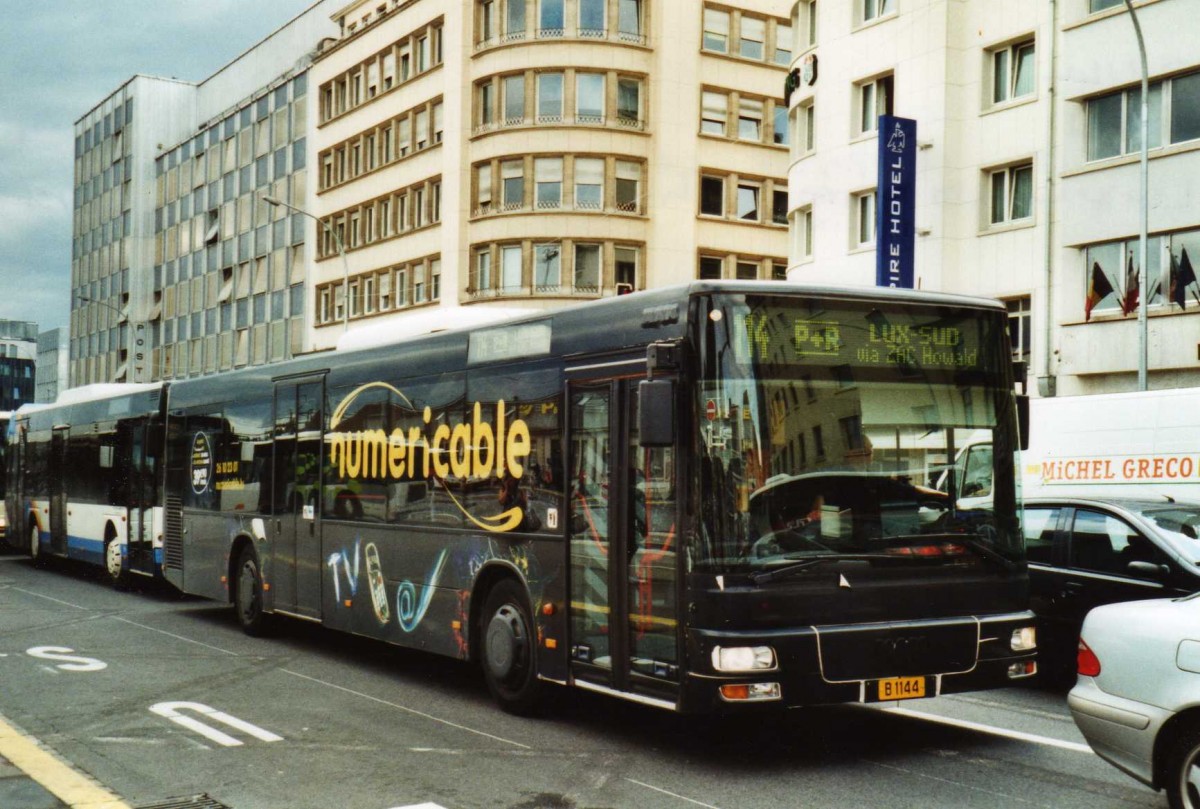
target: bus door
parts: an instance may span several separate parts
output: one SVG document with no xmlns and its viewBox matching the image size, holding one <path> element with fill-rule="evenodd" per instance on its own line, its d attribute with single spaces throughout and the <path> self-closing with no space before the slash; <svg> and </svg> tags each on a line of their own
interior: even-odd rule
<svg viewBox="0 0 1200 809">
<path fill-rule="evenodd" d="M 48 466 L 49 516 L 51 540 L 51 552 L 55 554 L 67 555 L 67 514 L 66 503 L 67 497 L 66 484 L 67 456 L 69 426 L 54 427 L 51 438 L 50 459 Z"/>
<path fill-rule="evenodd" d="M 273 551 L 267 577 L 272 588 L 275 609 L 311 618 L 320 618 L 321 592 L 321 533 L 320 514 L 322 429 L 324 421 L 324 377 L 315 379 L 278 381 L 275 387 L 274 455 L 272 541 Z"/>
<path fill-rule="evenodd" d="M 676 504 L 673 448 L 643 448 L 638 443 L 637 378 L 571 384 L 569 393 L 570 495 L 570 657 L 575 681 L 672 700 L 679 684 L 680 636 L 678 629 Z"/>
<path fill-rule="evenodd" d="M 151 428 L 147 419 L 122 422 L 118 429 L 118 440 L 129 444 L 121 449 L 122 454 L 127 452 L 128 464 L 128 502 L 124 505 L 128 508 L 129 522 L 127 556 L 131 569 L 148 574 L 154 573 L 153 531 L 153 508 L 156 501 L 157 453 L 150 439 Z"/>
</svg>

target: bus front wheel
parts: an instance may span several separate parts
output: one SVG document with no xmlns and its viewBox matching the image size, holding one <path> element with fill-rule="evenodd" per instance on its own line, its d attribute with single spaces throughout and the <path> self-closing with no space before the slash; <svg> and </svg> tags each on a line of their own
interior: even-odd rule
<svg viewBox="0 0 1200 809">
<path fill-rule="evenodd" d="M 536 631 L 522 589 L 510 578 L 497 583 L 488 593 L 481 618 L 482 662 L 488 688 L 504 711 L 519 715 L 529 715 L 535 712 L 539 698 L 536 657 Z"/>
<path fill-rule="evenodd" d="M 234 600 L 236 613 L 239 624 L 246 634 L 252 636 L 263 636 L 268 630 L 270 616 L 264 611 L 263 600 L 263 586 L 261 572 L 255 551 L 248 544 L 239 554 L 236 571 Z"/>
</svg>

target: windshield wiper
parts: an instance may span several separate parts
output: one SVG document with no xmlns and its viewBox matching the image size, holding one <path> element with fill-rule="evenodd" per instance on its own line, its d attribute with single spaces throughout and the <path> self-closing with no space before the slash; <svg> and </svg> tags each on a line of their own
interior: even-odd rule
<svg viewBox="0 0 1200 809">
<path fill-rule="evenodd" d="M 877 553 L 850 553 L 846 554 L 827 554 L 811 557 L 795 563 L 774 569 L 754 572 L 748 575 L 753 584 L 762 584 L 796 574 L 822 564 L 841 561 L 862 561 L 885 560 L 893 562 L 904 561 L 911 558 L 889 554 Z"/>
</svg>

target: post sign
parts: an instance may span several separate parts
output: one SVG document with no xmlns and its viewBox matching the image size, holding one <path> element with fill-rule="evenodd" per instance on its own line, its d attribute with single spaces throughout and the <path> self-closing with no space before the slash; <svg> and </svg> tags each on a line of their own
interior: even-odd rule
<svg viewBox="0 0 1200 809">
<path fill-rule="evenodd" d="M 914 288 L 916 144 L 916 120 L 883 115 L 878 120 L 878 178 L 876 196 L 876 256 L 877 286 Z"/>
</svg>

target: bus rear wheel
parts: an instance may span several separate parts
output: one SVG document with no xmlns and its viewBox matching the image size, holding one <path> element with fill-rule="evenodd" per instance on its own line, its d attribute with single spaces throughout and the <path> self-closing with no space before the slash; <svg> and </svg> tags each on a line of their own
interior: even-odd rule
<svg viewBox="0 0 1200 809">
<path fill-rule="evenodd" d="M 35 566 L 40 567 L 44 567 L 46 562 L 45 557 L 41 554 L 40 545 L 40 530 L 35 520 L 31 520 L 30 540 L 29 549 L 31 558 Z"/>
<path fill-rule="evenodd" d="M 122 590 L 127 588 L 129 581 L 129 574 L 125 568 L 121 545 L 117 538 L 115 530 L 110 525 L 106 531 L 104 558 L 106 571 L 114 587 Z"/>
<path fill-rule="evenodd" d="M 264 611 L 263 600 L 263 586 L 261 572 L 255 551 L 251 546 L 247 545 L 240 551 L 236 569 L 234 599 L 235 610 L 239 624 L 246 634 L 252 636 L 263 636 L 269 629 L 270 616 Z"/>
<path fill-rule="evenodd" d="M 504 711 L 519 715 L 534 714 L 538 706 L 540 693 L 537 669 L 536 631 L 522 589 L 510 578 L 497 583 L 488 593 L 481 616 L 482 661 L 485 678 L 490 691 Z"/>
</svg>

